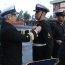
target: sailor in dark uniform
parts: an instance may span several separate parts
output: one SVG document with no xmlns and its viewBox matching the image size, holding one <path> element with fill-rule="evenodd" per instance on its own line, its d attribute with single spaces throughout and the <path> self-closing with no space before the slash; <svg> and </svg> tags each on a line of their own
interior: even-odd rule
<svg viewBox="0 0 65 65">
<path fill-rule="evenodd" d="M 58 55 L 59 61 L 58 65 L 65 65 L 65 19 L 64 21 L 65 15 L 65 9 L 59 9 L 56 13 L 56 14 L 58 21 L 56 23 L 56 32 L 55 36 L 56 38 L 56 42 L 59 47 L 59 49 L 58 52 L 59 50 Z M 56 47 L 57 47 L 57 46 L 56 45 Z M 56 50 L 55 49 L 55 51 L 56 51 Z"/>
<path fill-rule="evenodd" d="M 16 11 L 14 6 L 12 6 L 6 9 L 1 13 L 1 17 L 3 17 L 3 19 L 1 29 L 1 43 L 3 54 L 1 62 L 1 65 L 21 65 L 22 63 L 21 64 L 22 60 L 21 61 L 22 57 L 22 41 L 25 42 L 31 41 L 29 40 L 31 39 L 32 40 L 37 37 L 37 32 L 40 32 L 41 28 L 40 26 L 38 27 L 34 30 L 33 30 L 27 34 L 27 33 L 24 35 L 23 35 L 18 31 L 17 30 L 13 25 L 14 22 L 16 22 Z"/>
<path fill-rule="evenodd" d="M 51 26 L 53 34 L 54 43 L 54 47 L 52 56 L 55 58 L 58 56 L 58 53 L 60 45 L 62 44 L 64 39 L 65 39 L 65 27 L 64 16 L 65 18 L 64 10 L 62 9 L 60 9 L 55 12 L 57 20 L 53 23 L 51 23 Z"/>
<path fill-rule="evenodd" d="M 49 12 L 49 9 L 48 9 L 44 6 L 40 4 L 37 4 L 36 7 L 37 8 L 33 11 L 37 12 L 35 13 L 35 17 L 37 20 L 37 26 L 41 26 L 42 28 L 41 32 L 38 34 L 37 38 L 33 40 L 33 61 L 44 60 L 42 59 L 47 59 L 51 58 L 53 46 L 53 40 L 50 26 L 48 22 L 44 20 L 45 18 L 46 13 Z"/>
</svg>

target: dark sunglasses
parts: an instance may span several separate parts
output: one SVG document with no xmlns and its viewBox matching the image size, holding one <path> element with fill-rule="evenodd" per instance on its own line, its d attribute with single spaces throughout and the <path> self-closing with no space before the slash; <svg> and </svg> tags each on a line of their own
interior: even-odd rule
<svg viewBox="0 0 65 65">
<path fill-rule="evenodd" d="M 41 11 L 36 11 L 36 13 L 39 13 Z"/>
</svg>

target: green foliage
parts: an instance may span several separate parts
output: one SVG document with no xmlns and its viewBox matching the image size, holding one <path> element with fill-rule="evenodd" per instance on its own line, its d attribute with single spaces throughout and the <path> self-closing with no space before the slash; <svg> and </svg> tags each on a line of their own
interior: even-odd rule
<svg viewBox="0 0 65 65">
<path fill-rule="evenodd" d="M 23 19 L 23 11 L 21 10 L 18 16 L 17 21 L 22 21 Z"/>
<path fill-rule="evenodd" d="M 31 17 L 31 16 L 26 10 L 23 14 L 23 11 L 21 10 L 18 16 L 17 21 L 28 21 Z"/>
<path fill-rule="evenodd" d="M 30 14 L 28 14 L 27 10 L 23 15 L 24 20 L 26 21 L 30 19 L 31 18 Z"/>
</svg>

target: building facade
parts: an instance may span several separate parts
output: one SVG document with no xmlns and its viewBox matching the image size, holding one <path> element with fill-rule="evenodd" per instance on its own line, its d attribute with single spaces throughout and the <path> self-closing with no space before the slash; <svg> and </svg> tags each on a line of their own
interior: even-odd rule
<svg viewBox="0 0 65 65">
<path fill-rule="evenodd" d="M 53 3 L 53 12 L 58 10 L 59 9 L 63 9 L 61 8 L 65 9 L 65 0 L 55 0 L 50 2 L 52 5 Z"/>
</svg>

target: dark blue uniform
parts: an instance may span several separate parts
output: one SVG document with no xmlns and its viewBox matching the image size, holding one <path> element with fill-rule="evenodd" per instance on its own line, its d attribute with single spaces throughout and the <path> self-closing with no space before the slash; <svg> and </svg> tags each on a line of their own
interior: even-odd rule
<svg viewBox="0 0 65 65">
<path fill-rule="evenodd" d="M 46 21 L 44 19 L 46 13 L 49 12 L 49 9 L 46 7 L 40 4 L 36 4 L 36 7 L 34 11 L 37 12 L 35 14 L 37 21 L 38 19 L 37 24 L 38 22 L 37 26 L 41 26 L 42 28 L 41 32 L 39 33 L 37 38 L 35 40 L 34 38 L 33 45 L 33 61 L 36 61 L 46 59 L 51 58 L 53 47 L 53 40 L 51 31 L 50 24 Z M 45 13 L 45 14 L 44 15 L 44 13 Z"/>
<path fill-rule="evenodd" d="M 56 21 L 54 22 L 52 22 L 51 25 L 52 30 L 53 34 L 54 43 L 54 47 L 52 56 L 56 58 L 57 57 L 60 45 L 56 42 L 56 40 L 60 40 L 63 41 L 65 37 L 65 21 L 62 25 L 60 22 Z"/>
<path fill-rule="evenodd" d="M 64 42 L 61 44 L 58 55 L 59 59 L 59 61 L 58 65 L 65 65 L 65 39 Z"/>
<path fill-rule="evenodd" d="M 34 61 L 46 59 L 51 58 L 53 47 L 53 40 L 50 26 L 48 22 L 44 20 L 41 20 L 40 22 L 39 20 L 37 26 L 41 26 L 42 28 L 41 32 L 39 33 L 37 38 L 35 40 L 34 38 L 33 45 L 33 59 Z M 37 46 L 38 45 L 40 46 Z"/>
<path fill-rule="evenodd" d="M 16 21 L 16 13 L 15 6 L 12 6 L 8 8 L 1 13 L 1 17 L 3 18 L 2 22 L 1 31 L 1 45 L 2 49 L 1 47 L 2 53 L 1 65 L 21 65 L 22 63 L 22 42 L 26 42 L 30 41 L 30 40 L 33 36 L 36 37 L 36 32 L 32 30 L 31 33 L 27 34 L 28 33 L 27 31 L 25 35 L 23 35 L 18 31 L 17 30 L 11 23 Z M 32 37 L 30 36 L 32 32 L 32 35 L 33 33 Z M 11 19 L 12 19 L 12 20 L 11 21 Z M 31 38 L 30 39 L 30 37 L 31 37 Z"/>
<path fill-rule="evenodd" d="M 2 22 L 1 32 L 2 38 L 1 36 L 2 41 L 1 39 L 2 46 L 1 44 L 3 52 L 2 63 L 5 65 L 21 65 L 22 59 L 21 61 L 22 55 L 22 41 L 25 42 L 26 42 L 30 40 L 30 36 L 29 35 L 25 36 L 26 35 L 21 35 L 20 32 L 18 32 L 14 26 L 4 21 L 5 22 Z"/>
<path fill-rule="evenodd" d="M 53 34 L 54 44 L 54 46 L 53 55 L 51 56 L 56 57 L 57 57 L 59 49 L 60 46 L 64 41 L 65 35 L 65 28 L 64 15 L 65 17 L 64 9 L 58 9 L 55 13 L 55 14 L 57 18 L 57 20 L 53 22 L 51 22 L 51 26 Z M 60 42 L 62 43 L 56 41 L 58 40 L 62 41 Z M 60 45 L 58 44 L 60 43 Z"/>
</svg>

